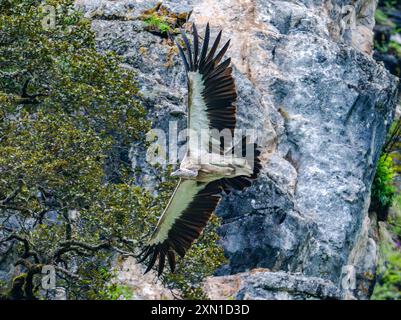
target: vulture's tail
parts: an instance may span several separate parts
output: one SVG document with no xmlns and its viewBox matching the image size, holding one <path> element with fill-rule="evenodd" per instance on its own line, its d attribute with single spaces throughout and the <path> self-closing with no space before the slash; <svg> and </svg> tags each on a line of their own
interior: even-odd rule
<svg viewBox="0 0 401 320">
<path fill-rule="evenodd" d="M 223 189 L 226 193 L 230 193 L 233 190 L 242 190 L 250 186 L 253 180 L 255 180 L 260 172 L 261 168 L 260 151 L 258 145 L 255 143 L 248 143 L 246 135 L 244 136 L 239 144 L 228 151 L 228 154 L 234 154 L 235 157 L 246 158 L 248 163 L 253 163 L 253 171 L 251 175 L 247 176 L 243 175 L 232 178 L 224 178 L 219 180 Z"/>
</svg>

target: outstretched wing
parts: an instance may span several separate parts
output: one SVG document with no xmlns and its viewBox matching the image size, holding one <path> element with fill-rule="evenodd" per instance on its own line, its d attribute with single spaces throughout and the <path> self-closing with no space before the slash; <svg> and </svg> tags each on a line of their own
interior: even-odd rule
<svg viewBox="0 0 401 320">
<path fill-rule="evenodd" d="M 247 143 L 246 137 L 241 141 L 242 147 L 239 151 L 244 152 L 250 148 L 254 148 L 254 157 L 248 161 L 253 161 L 253 173 L 249 176 L 239 176 L 232 178 L 225 178 L 213 181 L 207 184 L 198 182 L 194 180 L 181 180 L 175 190 L 165 210 L 162 215 L 154 232 L 150 240 L 141 253 L 139 262 L 143 262 L 149 257 L 148 266 L 145 273 L 149 271 L 159 259 L 158 272 L 159 277 L 163 271 L 167 257 L 172 273 L 175 269 L 175 252 L 183 257 L 192 244 L 199 236 L 209 220 L 211 215 L 217 206 L 220 200 L 222 191 L 228 193 L 234 190 L 243 190 L 251 185 L 252 180 L 256 179 L 261 169 L 260 158 L 260 152 L 255 143 Z M 236 156 L 245 156 L 243 153 Z"/>
<path fill-rule="evenodd" d="M 159 277 L 163 271 L 167 256 L 167 259 L 173 273 L 175 269 L 175 252 L 183 257 L 195 239 L 197 239 L 206 225 L 211 215 L 219 202 L 221 189 L 218 184 L 209 183 L 209 184 L 202 183 L 192 180 L 180 180 L 164 212 L 161 217 L 155 230 L 150 240 L 139 256 L 141 263 L 149 257 L 149 262 L 145 273 L 149 271 L 159 258 L 158 273 Z"/>
<path fill-rule="evenodd" d="M 256 144 L 248 144 L 244 138 L 241 143 L 243 151 L 248 147 L 253 148 L 255 158 L 249 159 L 249 163 L 254 163 L 252 175 L 221 179 L 213 181 L 207 184 L 191 180 L 181 180 L 162 215 L 150 240 L 139 255 L 140 263 L 149 258 L 148 266 L 145 273 L 149 271 L 159 259 L 158 276 L 162 274 L 167 259 L 172 271 L 175 271 L 175 253 L 183 257 L 194 241 L 198 238 L 216 207 L 221 197 L 221 191 L 229 192 L 234 189 L 241 190 L 249 186 L 252 180 L 255 179 L 260 169 L 259 153 Z M 182 34 L 187 54 L 177 42 L 178 48 L 188 75 L 188 113 L 188 127 L 196 136 L 189 134 L 188 152 L 194 151 L 198 154 L 199 148 L 209 152 L 210 141 L 208 135 L 200 145 L 190 139 L 197 139 L 206 136 L 201 134 L 201 129 L 229 130 L 232 137 L 236 122 L 236 110 L 235 103 L 237 97 L 229 59 L 221 61 L 229 45 L 229 40 L 216 55 L 221 37 L 221 30 L 210 49 L 209 48 L 210 29 L 207 24 L 202 48 L 199 52 L 199 39 L 196 27 L 193 24 L 193 48 L 184 32 Z"/>
<path fill-rule="evenodd" d="M 193 26 L 193 44 L 191 45 L 185 33 L 182 31 L 182 36 L 186 50 L 184 50 L 176 40 L 176 43 L 188 75 L 188 130 L 195 135 L 189 135 L 188 147 L 189 151 L 200 148 L 209 152 L 209 139 L 208 135 L 200 135 L 201 129 L 217 129 L 219 132 L 225 129 L 229 130 L 232 138 L 236 123 L 236 108 L 235 104 L 237 96 L 234 80 L 232 76 L 232 69 L 230 66 L 231 58 L 221 61 L 229 46 L 230 40 L 222 47 L 220 51 L 216 54 L 221 38 L 222 32 L 220 31 L 210 49 L 209 48 L 210 31 L 209 24 L 207 24 L 202 47 L 199 52 L 199 38 L 195 23 Z M 196 141 L 191 141 L 191 139 L 199 139 Z"/>
</svg>

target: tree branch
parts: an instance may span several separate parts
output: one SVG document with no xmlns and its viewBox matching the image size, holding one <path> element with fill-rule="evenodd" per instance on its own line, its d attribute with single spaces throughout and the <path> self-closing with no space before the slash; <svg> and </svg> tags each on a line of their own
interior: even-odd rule
<svg viewBox="0 0 401 320">
<path fill-rule="evenodd" d="M 97 245 L 91 245 L 81 242 L 73 240 L 69 240 L 60 243 L 60 247 L 54 252 L 53 257 L 54 260 L 57 261 L 59 260 L 61 255 L 70 251 L 77 251 L 81 254 L 85 255 L 83 251 L 79 252 L 79 248 L 84 249 L 88 251 L 94 252 L 97 251 L 104 249 L 108 249 L 112 248 L 112 247 L 109 241 L 104 242 Z"/>
<path fill-rule="evenodd" d="M 70 270 L 65 269 L 65 268 L 58 266 L 54 266 L 54 267 L 56 270 L 61 272 L 71 278 L 78 280 L 82 280 L 80 276 L 79 275 L 69 271 Z"/>
<path fill-rule="evenodd" d="M 7 204 L 16 197 L 21 190 L 23 185 L 21 178 L 19 181 L 18 179 L 18 185 L 16 189 L 9 195 L 5 198 L 1 200 L 0 199 L 0 203 L 1 205 L 5 205 Z"/>
<path fill-rule="evenodd" d="M 26 259 L 30 257 L 33 257 L 35 261 L 35 263 L 39 263 L 41 261 L 37 252 L 31 250 L 31 245 L 29 241 L 27 239 L 16 234 L 12 234 L 10 235 L 4 239 L 0 240 L 0 244 L 4 243 L 9 241 L 16 240 L 23 243 L 24 249 L 24 253 L 22 257 L 24 259 Z"/>
</svg>

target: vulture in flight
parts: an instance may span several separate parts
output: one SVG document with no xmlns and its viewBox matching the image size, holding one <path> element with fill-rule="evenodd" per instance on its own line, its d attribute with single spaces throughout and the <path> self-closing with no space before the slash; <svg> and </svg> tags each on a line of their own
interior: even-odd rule
<svg viewBox="0 0 401 320">
<path fill-rule="evenodd" d="M 247 141 L 247 137 L 243 137 L 238 145 L 226 148 L 221 138 L 217 139 L 217 147 L 213 147 L 216 143 L 211 143 L 212 137 L 200 133 L 215 129 L 219 131 L 226 130 L 233 140 L 236 123 L 236 90 L 229 58 L 221 62 L 223 57 L 229 46 L 229 41 L 217 52 L 221 38 L 221 30 L 209 50 L 210 31 L 209 24 L 207 24 L 203 40 L 203 46 L 199 45 L 199 36 L 194 23 L 193 28 L 193 40 L 191 44 L 185 33 L 181 31 L 185 50 L 175 41 L 186 70 L 188 90 L 188 110 L 187 128 L 189 132 L 187 140 L 187 150 L 178 170 L 171 174 L 180 178 L 179 182 L 160 219 L 150 239 L 138 256 L 140 263 L 148 259 L 147 273 L 158 262 L 158 277 L 162 274 L 167 259 L 171 272 L 174 272 L 176 263 L 175 253 L 183 257 L 192 244 L 200 235 L 220 200 L 223 192 L 227 194 L 234 190 L 242 190 L 251 185 L 251 181 L 256 178 L 261 168 L 259 156 L 260 152 L 256 144 Z"/>
</svg>

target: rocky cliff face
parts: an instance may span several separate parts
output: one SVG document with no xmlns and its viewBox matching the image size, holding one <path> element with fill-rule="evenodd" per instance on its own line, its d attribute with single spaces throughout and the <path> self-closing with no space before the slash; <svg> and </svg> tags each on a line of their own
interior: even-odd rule
<svg viewBox="0 0 401 320">
<path fill-rule="evenodd" d="M 369 237 L 369 219 L 367 215 L 371 185 L 377 160 L 388 128 L 391 123 L 396 102 L 397 80 L 372 59 L 372 32 L 376 2 L 369 0 L 352 1 L 344 0 L 319 1 L 315 0 L 283 1 L 256 0 L 184 1 L 164 1 L 160 9 L 171 19 L 183 19 L 192 12 L 190 20 L 196 22 L 200 30 L 208 21 L 215 33 L 223 27 L 223 38 L 232 38 L 228 55 L 232 57 L 238 95 L 238 127 L 256 129 L 263 152 L 264 170 L 255 184 L 246 191 L 234 193 L 224 199 L 216 212 L 223 218 L 220 241 L 230 262 L 218 271 L 218 276 L 206 280 L 206 287 L 211 297 L 290 299 L 365 298 L 369 295 L 375 268 L 376 250 L 374 240 Z M 92 19 L 100 50 L 115 50 L 124 57 L 126 67 L 136 69 L 143 98 L 156 127 L 168 131 L 169 121 L 177 121 L 179 129 L 185 127 L 186 84 L 182 66 L 176 51 L 170 42 L 158 34 L 152 33 L 141 19 L 143 11 L 156 7 L 157 1 L 126 0 L 122 1 L 78 0 L 77 5 Z M 146 170 L 143 154 L 135 152 L 132 160 Z M 142 180 L 151 185 L 152 177 L 150 171 Z M 212 288 L 228 286 L 227 291 Z"/>
</svg>

